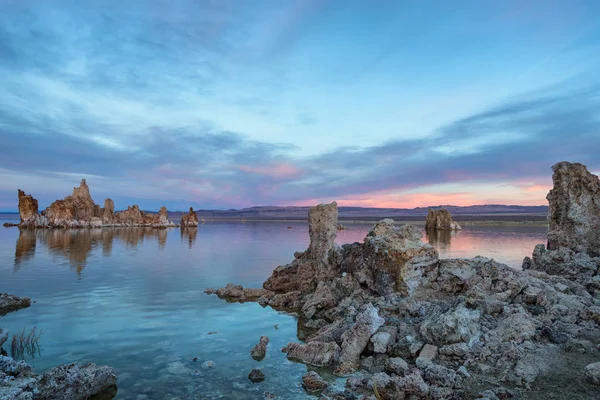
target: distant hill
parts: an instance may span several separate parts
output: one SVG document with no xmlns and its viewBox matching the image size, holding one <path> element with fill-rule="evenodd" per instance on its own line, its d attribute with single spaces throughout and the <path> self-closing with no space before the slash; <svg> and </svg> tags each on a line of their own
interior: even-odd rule
<svg viewBox="0 0 600 400">
<path fill-rule="evenodd" d="M 435 209 L 446 208 L 458 220 L 475 220 L 479 219 L 490 220 L 545 220 L 548 212 L 548 206 L 514 206 L 494 204 L 490 205 L 458 206 L 449 205 L 430 206 Z M 258 220 L 307 220 L 309 206 L 259 206 L 250 208 L 223 210 L 196 210 L 197 215 L 206 219 L 235 219 Z M 384 218 L 394 218 L 400 220 L 424 220 L 430 207 L 421 207 L 410 209 L 394 208 L 338 207 L 339 220 L 376 220 Z M 184 212 L 170 212 L 169 214 L 177 217 Z"/>
</svg>

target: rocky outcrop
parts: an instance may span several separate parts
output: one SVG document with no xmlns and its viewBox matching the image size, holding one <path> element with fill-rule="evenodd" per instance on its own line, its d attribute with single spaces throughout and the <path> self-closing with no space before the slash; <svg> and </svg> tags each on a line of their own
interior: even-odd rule
<svg viewBox="0 0 600 400">
<path fill-rule="evenodd" d="M 567 248 L 577 253 L 586 253 L 593 257 L 600 256 L 600 181 L 598 177 L 590 173 L 584 165 L 578 163 L 560 162 L 553 166 L 553 187 L 547 197 L 549 204 L 549 211 L 548 220 L 549 226 L 547 250 L 557 250 L 562 247 Z"/>
<path fill-rule="evenodd" d="M 76 363 L 57 366 L 40 375 L 35 374 L 32 368 L 23 362 L 16 362 L 11 357 L 0 356 L 0 399 L 29 399 L 44 400 L 65 399 L 84 400 L 96 395 L 106 395 L 106 398 L 112 398 L 116 393 L 117 378 L 114 369 L 106 366 L 98 366 L 94 364 L 84 364 Z"/>
<path fill-rule="evenodd" d="M 21 216 L 20 226 L 24 228 L 100 228 L 105 226 L 114 227 L 143 226 L 158 228 L 174 227 L 176 225 L 168 220 L 168 212 L 163 206 L 157 214 L 143 212 L 135 205 L 115 214 L 114 202 L 110 199 L 105 200 L 104 209 L 94 203 L 85 179 L 82 179 L 79 187 L 75 187 L 71 195 L 54 202 L 38 215 L 37 200 L 19 190 L 19 208 Z"/>
<path fill-rule="evenodd" d="M 547 197 L 549 204 L 549 213 L 548 217 L 549 227 L 547 248 L 542 244 L 536 246 L 531 257 L 525 257 L 522 269 L 542 271 L 552 275 L 560 275 L 570 280 L 585 284 L 591 292 L 600 294 L 600 180 L 594 175 L 590 173 L 584 165 L 577 163 L 560 162 L 553 166 L 553 187 Z"/>
<path fill-rule="evenodd" d="M 181 217 L 181 221 L 180 223 L 181 227 L 196 227 L 199 225 L 199 221 L 197 216 L 193 209 L 193 207 L 190 207 L 189 212 L 188 214 L 183 214 Z"/>
<path fill-rule="evenodd" d="M 246 288 L 240 285 L 235 285 L 229 282 L 225 287 L 218 289 L 209 288 L 204 291 L 207 294 L 216 294 L 220 298 L 233 302 L 255 301 L 262 297 L 266 297 L 269 298 L 273 296 L 273 293 L 264 289 Z"/>
<path fill-rule="evenodd" d="M 337 232 L 337 203 L 323 204 L 310 208 L 308 218 L 310 242 L 308 249 L 304 253 L 299 253 L 292 263 L 278 267 L 263 285 L 264 289 L 275 292 L 284 293 L 294 291 L 306 292 L 314 290 L 319 282 L 323 280 L 328 280 L 336 276 L 337 272 L 332 266 L 329 259 L 331 251 L 335 249 L 334 243 Z"/>
<path fill-rule="evenodd" d="M 449 211 L 445 209 L 440 209 L 436 210 L 429 208 L 427 217 L 426 218 L 426 223 L 425 228 L 427 231 L 444 230 L 458 230 L 462 229 L 460 225 L 457 222 L 453 221 L 452 217 Z"/>
<path fill-rule="evenodd" d="M 283 350 L 291 360 L 319 366 L 331 366 L 338 376 L 356 372 L 346 382 L 347 393 L 340 394 L 333 385 L 324 390 L 324 395 L 333 398 L 367 393 L 383 399 L 409 398 L 422 399 L 472 398 L 479 392 L 486 398 L 509 398 L 524 393 L 542 377 L 547 381 L 558 371 L 561 380 L 572 380 L 588 386 L 586 390 L 595 393 L 597 369 L 594 365 L 583 372 L 590 359 L 576 354 L 593 352 L 600 343 L 600 288 L 599 263 L 593 252 L 564 247 L 548 250 L 543 245 L 537 246 L 526 271 L 519 271 L 484 256 L 465 259 L 440 259 L 432 246 L 421 241 L 422 233 L 414 225 L 397 226 L 391 219 L 376 223 L 362 243 L 347 244 L 340 247 L 327 240 L 330 236 L 324 233 L 313 236 L 328 250 L 320 252 L 316 260 L 311 257 L 312 250 L 294 254 L 293 262 L 277 268 L 263 286 L 270 291 L 258 299 L 260 305 L 297 312 L 304 343 L 289 343 Z M 234 290 L 241 297 L 246 289 L 232 285 L 226 291 Z M 569 394 L 566 389 L 560 393 L 566 398 Z M 516 390 L 496 386 L 505 384 Z M 580 377 L 584 372 L 589 383 Z"/>
<path fill-rule="evenodd" d="M 0 293 L 0 316 L 4 315 L 10 312 L 29 307 L 31 303 L 30 298 L 25 297 L 21 297 L 4 293 Z"/>
<path fill-rule="evenodd" d="M 109 198 L 105 199 L 103 212 L 102 219 L 103 224 L 109 225 L 115 223 L 115 209 L 113 200 Z"/>
<path fill-rule="evenodd" d="M 18 189 L 18 206 L 20 217 L 21 222 L 29 220 L 33 217 L 34 218 L 38 213 L 38 201 L 31 196 L 26 194 L 22 190 Z"/>
</svg>

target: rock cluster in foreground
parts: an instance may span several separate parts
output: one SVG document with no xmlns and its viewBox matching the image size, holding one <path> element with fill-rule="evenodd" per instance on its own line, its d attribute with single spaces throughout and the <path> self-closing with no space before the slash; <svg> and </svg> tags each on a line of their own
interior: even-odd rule
<svg viewBox="0 0 600 400">
<path fill-rule="evenodd" d="M 595 187 L 577 165 L 560 163 L 570 171 L 556 176 L 551 205 L 568 203 L 567 209 L 587 210 L 586 216 L 577 219 L 579 228 L 570 230 L 573 213 L 561 214 L 551 225 L 549 239 L 558 234 L 555 227 L 561 227 L 562 242 L 578 245 L 548 250 L 537 248 L 528 270 L 520 271 L 485 257 L 466 259 L 440 259 L 436 250 L 421 240 L 421 230 L 409 225 L 398 226 L 390 219 L 376 224 L 362 242 L 339 246 L 334 243 L 337 221 L 336 203 L 312 208 L 309 213 L 310 243 L 308 251 L 297 253 L 290 264 L 277 267 L 260 290 L 231 285 L 211 292 L 231 300 L 248 301 L 260 294 L 260 305 L 298 312 L 302 329 L 312 331 L 302 343 L 290 342 L 283 350 L 290 359 L 318 367 L 329 366 L 339 376 L 347 377 L 345 392 L 322 386 L 324 398 L 353 398 L 354 394 L 381 399 L 484 399 L 517 398 L 540 380 L 552 381 L 558 379 L 583 385 L 588 396 L 600 379 L 600 368 L 589 362 L 590 357 L 600 361 L 600 296 L 595 285 L 599 278 L 596 254 L 599 249 L 592 236 L 582 246 L 578 233 L 593 227 L 600 214 L 587 200 L 596 198 Z M 571 196 L 569 190 L 557 190 L 557 185 L 564 188 L 574 187 L 562 180 L 566 177 L 585 177 L 580 196 Z M 319 381 L 312 373 L 303 384 Z M 545 260 L 548 252 L 564 252 Z M 581 394 L 567 393 L 572 397 L 585 398 Z"/>
<path fill-rule="evenodd" d="M 35 374 L 32 368 L 23 362 L 18 362 L 9 357 L 0 356 L 0 399 L 13 400 L 54 400 L 58 399 L 81 400 L 88 399 L 95 395 L 106 393 L 107 398 L 112 398 L 116 392 L 117 378 L 114 369 L 106 366 L 98 366 L 92 363 L 84 364 L 76 363 L 61 365 L 51 369 L 42 374 Z"/>
<path fill-rule="evenodd" d="M 19 210 L 21 221 L 19 226 L 27 228 L 50 228 L 48 227 L 75 228 L 124 227 L 135 226 L 161 228 L 176 227 L 174 223 L 168 220 L 168 213 L 166 207 L 162 207 L 157 214 L 144 212 L 136 205 L 130 206 L 123 211 L 115 212 L 113 201 L 109 197 L 105 200 L 103 208 L 94 203 L 85 179 L 83 179 L 79 187 L 75 187 L 72 194 L 61 200 L 57 200 L 44 210 L 38 214 L 38 203 L 36 199 L 18 189 L 19 205 Z"/>
<path fill-rule="evenodd" d="M 460 230 L 462 229 L 458 222 L 453 221 L 452 217 L 449 211 L 445 209 L 440 209 L 436 210 L 429 208 L 425 227 L 426 231 L 445 230 Z"/>
</svg>

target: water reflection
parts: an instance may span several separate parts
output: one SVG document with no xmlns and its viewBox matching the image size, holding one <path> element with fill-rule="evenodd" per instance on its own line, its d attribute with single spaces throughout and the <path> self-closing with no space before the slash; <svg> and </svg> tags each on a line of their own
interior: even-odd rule
<svg viewBox="0 0 600 400">
<path fill-rule="evenodd" d="M 79 276 L 87 264 L 88 258 L 93 251 L 101 245 L 103 257 L 111 256 L 114 240 L 120 240 L 129 248 L 135 248 L 141 243 L 148 240 L 157 242 L 159 249 L 163 249 L 166 243 L 168 233 L 166 229 L 159 229 L 136 227 L 128 228 L 92 229 L 41 229 L 37 230 L 25 229 L 20 230 L 15 250 L 14 272 L 18 271 L 24 262 L 32 259 L 35 255 L 36 246 L 38 242 L 46 247 L 51 254 L 66 259 Z M 196 233 L 189 232 L 190 248 L 195 240 Z"/>
<path fill-rule="evenodd" d="M 426 232 L 426 240 L 434 247 L 439 250 L 445 251 L 449 251 L 451 248 L 451 242 L 453 237 L 458 236 L 460 231 L 446 230 L 431 230 Z"/>
<path fill-rule="evenodd" d="M 198 232 L 198 228 L 196 227 L 182 227 L 180 230 L 182 243 L 186 241 L 185 240 L 187 237 L 188 245 L 189 249 L 192 249 L 195 243 L 197 234 Z"/>
</svg>

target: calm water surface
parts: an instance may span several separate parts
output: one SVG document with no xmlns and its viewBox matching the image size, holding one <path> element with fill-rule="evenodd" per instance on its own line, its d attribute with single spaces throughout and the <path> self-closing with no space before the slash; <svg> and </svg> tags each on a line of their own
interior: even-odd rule
<svg viewBox="0 0 600 400">
<path fill-rule="evenodd" d="M 214 398 L 261 399 L 265 390 L 274 393 L 278 399 L 309 398 L 298 384 L 308 367 L 288 361 L 280 349 L 298 337 L 296 317 L 264 308 L 255 303 L 230 304 L 202 292 L 208 287 L 219 287 L 231 282 L 259 288 L 275 266 L 291 261 L 294 251 L 306 249 L 308 242 L 307 223 L 283 223 L 255 222 L 241 223 L 213 222 L 185 231 L 179 229 L 159 230 L 137 228 L 94 230 L 56 230 L 20 231 L 16 228 L 0 228 L 0 291 L 30 297 L 37 302 L 32 307 L 0 317 L 0 325 L 13 333 L 36 326 L 43 329 L 40 355 L 26 358 L 39 372 L 61 363 L 76 361 L 112 365 L 119 374 L 117 399 L 210 399 Z M 442 257 L 468 257 L 484 255 L 518 268 L 524 256 L 530 254 L 535 244 L 545 242 L 546 228 L 541 226 L 487 226 L 467 227 L 461 232 L 425 238 L 439 250 Z M 337 243 L 361 241 L 372 225 L 350 225 L 347 230 L 339 232 Z M 271 338 L 266 358 L 261 362 L 254 361 L 248 354 L 262 334 Z M 254 385 L 246 378 L 251 369 L 259 366 L 267 376 L 264 382 Z M 203 367 L 205 361 L 214 361 L 214 368 Z M 332 383 L 343 386 L 343 379 Z"/>
</svg>

